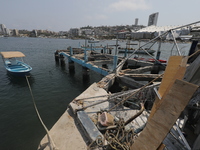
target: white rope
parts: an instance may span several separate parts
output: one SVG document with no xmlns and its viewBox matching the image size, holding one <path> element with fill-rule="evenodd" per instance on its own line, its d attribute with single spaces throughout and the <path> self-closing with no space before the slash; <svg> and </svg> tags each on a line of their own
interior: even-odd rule
<svg viewBox="0 0 200 150">
<path fill-rule="evenodd" d="M 54 142 L 51 137 L 48 130 L 43 121 L 41 117 L 37 108 L 33 94 L 31 88 L 27 75 L 26 78 L 27 82 L 31 95 L 35 110 L 40 121 L 46 132 L 49 139 L 50 145 L 49 145 L 51 150 L 57 150 L 56 146 L 55 146 Z"/>
</svg>

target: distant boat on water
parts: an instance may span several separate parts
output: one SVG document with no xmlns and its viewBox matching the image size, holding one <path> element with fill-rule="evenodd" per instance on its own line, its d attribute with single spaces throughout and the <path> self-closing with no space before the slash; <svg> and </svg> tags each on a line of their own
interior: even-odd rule
<svg viewBox="0 0 200 150">
<path fill-rule="evenodd" d="M 88 43 L 99 43 L 101 41 L 93 38 L 92 37 L 89 41 L 88 39 Z"/>
<path fill-rule="evenodd" d="M 14 75 L 20 76 L 24 76 L 29 74 L 29 73 L 32 69 L 33 68 L 28 65 L 29 64 L 24 63 L 23 58 L 24 57 L 26 56 L 21 52 L 17 51 L 9 51 L 5 52 L 0 52 L 0 53 L 2 56 L 4 63 L 4 65 L 7 71 Z M 17 58 L 21 58 L 21 61 L 17 59 Z"/>
</svg>

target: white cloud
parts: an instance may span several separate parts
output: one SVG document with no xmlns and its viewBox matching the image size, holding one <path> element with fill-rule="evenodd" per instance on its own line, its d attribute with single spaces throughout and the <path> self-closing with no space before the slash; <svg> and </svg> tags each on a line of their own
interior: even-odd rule
<svg viewBox="0 0 200 150">
<path fill-rule="evenodd" d="M 113 11 L 122 11 L 129 10 L 133 11 L 140 10 L 146 10 L 150 8 L 150 4 L 149 6 L 148 3 L 144 0 L 117 0 L 119 1 L 112 3 L 113 4 L 109 5 L 109 9 Z"/>
</svg>

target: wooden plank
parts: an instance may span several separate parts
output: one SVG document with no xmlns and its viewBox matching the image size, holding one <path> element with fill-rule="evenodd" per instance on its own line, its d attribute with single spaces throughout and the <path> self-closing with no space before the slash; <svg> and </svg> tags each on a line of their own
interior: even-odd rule
<svg viewBox="0 0 200 150">
<path fill-rule="evenodd" d="M 150 120 L 149 119 L 146 126 L 139 136 L 135 141 L 131 147 L 131 150 L 147 150 L 151 149 L 152 150 L 156 150 L 162 142 L 176 121 L 180 114 L 184 109 L 194 93 L 198 87 L 197 85 L 192 84 L 185 81 L 179 80 L 177 79 L 174 83 L 169 91 L 162 98 L 163 101 L 160 106 Z"/>
<path fill-rule="evenodd" d="M 186 68 L 188 57 L 182 56 L 171 56 L 168 61 L 168 63 L 164 74 L 163 79 L 160 86 L 158 91 L 159 91 L 161 97 L 163 96 L 167 88 L 173 84 L 176 79 L 182 79 L 184 75 Z M 180 72 L 181 70 L 181 74 Z"/>
<path fill-rule="evenodd" d="M 137 69 L 131 69 L 121 70 L 122 75 L 123 73 L 126 74 L 124 73 L 134 74 L 132 73 L 137 74 L 146 72 L 151 71 L 151 68 L 152 70 L 153 66 L 144 66 L 146 67 L 141 67 Z"/>
<path fill-rule="evenodd" d="M 159 74 L 124 74 L 124 76 L 130 77 L 134 79 L 134 80 L 141 81 L 151 81 L 159 76 L 157 75 Z M 161 77 L 156 80 L 157 81 L 161 81 L 162 77 Z"/>
<path fill-rule="evenodd" d="M 183 79 L 183 77 L 185 73 L 188 57 L 182 56 L 171 56 L 168 61 L 168 64 L 164 73 L 163 80 L 162 78 L 161 84 L 159 88 L 158 92 L 162 98 L 165 95 L 171 87 L 176 79 Z M 151 113 L 149 117 L 149 119 L 151 119 L 155 112 L 162 102 L 162 100 L 159 100 L 157 96 L 154 103 L 154 104 L 152 108 Z"/>
</svg>

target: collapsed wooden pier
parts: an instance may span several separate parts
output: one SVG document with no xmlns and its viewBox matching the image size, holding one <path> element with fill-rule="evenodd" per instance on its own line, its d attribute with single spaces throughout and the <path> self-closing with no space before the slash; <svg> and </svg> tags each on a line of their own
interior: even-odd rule
<svg viewBox="0 0 200 150">
<path fill-rule="evenodd" d="M 116 55 L 111 55 L 109 51 L 109 53 L 105 53 L 106 51 L 101 48 L 100 51 L 102 52 L 97 52 L 95 48 L 74 48 L 70 47 L 66 50 L 57 50 L 55 53 L 55 61 L 61 65 L 62 66 L 66 64 L 66 62 L 69 70 L 70 71 L 74 71 L 75 69 L 74 63 L 76 63 L 82 66 L 82 73 L 84 77 L 90 75 L 88 74 L 89 70 L 91 70 L 100 74 L 104 76 L 108 75 L 109 74 L 118 72 L 116 68 L 120 68 L 126 69 L 119 72 L 118 81 L 122 83 L 127 84 L 133 88 L 138 88 L 144 85 L 136 81 L 150 81 L 156 77 L 156 74 L 149 74 L 154 70 L 154 72 L 156 68 L 156 73 L 160 71 L 165 69 L 165 65 L 157 64 L 150 62 L 142 61 L 135 59 L 131 58 L 126 61 L 121 67 L 120 64 L 124 58 Z M 161 78 L 157 80 L 160 82 Z M 132 85 L 129 84 L 131 83 Z"/>
<path fill-rule="evenodd" d="M 200 103 L 199 91 L 200 81 L 199 77 L 200 67 L 200 51 L 193 46 L 195 52 L 190 56 L 170 56 L 167 66 L 156 63 L 146 62 L 130 58 L 124 59 L 103 52 L 99 53 L 92 50 L 67 48 L 69 50 L 60 50 L 55 52 L 55 60 L 62 65 L 66 64 L 63 58 L 67 57 L 67 63 L 72 64 L 68 69 L 74 69 L 73 62 L 77 63 L 86 68 L 97 72 L 105 76 L 100 82 L 94 83 L 70 103 L 68 108 L 50 131 L 54 145 L 48 134 L 43 138 L 37 150 L 66 149 L 108 149 L 141 150 L 163 150 L 170 149 L 177 150 L 181 149 L 183 150 L 200 149 L 199 138 L 200 140 L 200 119 L 193 116 L 200 113 L 199 109 Z M 190 136 L 191 128 L 195 131 Z M 112 64 L 112 67 L 107 67 L 108 63 Z M 161 74 L 159 70 L 165 70 Z"/>
<path fill-rule="evenodd" d="M 131 90 L 110 94 L 106 91 L 112 86 L 116 79 L 115 74 L 110 74 L 103 78 L 100 82 L 92 84 L 89 88 L 71 102 L 68 109 L 66 111 L 51 130 L 50 133 L 57 149 L 93 149 L 93 147 L 100 147 L 108 145 L 112 143 L 109 139 L 109 133 L 104 135 L 101 130 L 108 130 L 107 127 L 99 127 L 98 122 L 98 111 L 100 114 L 102 110 L 107 110 L 110 114 L 119 118 L 124 118 L 125 124 L 135 114 L 141 113 L 139 109 L 131 109 L 125 106 L 120 105 L 111 110 L 115 105 L 115 104 L 128 98 L 133 98 L 137 96 L 133 93 L 140 91 L 136 100 L 145 98 L 140 94 L 145 92 L 140 88 L 135 90 Z M 140 149 L 164 149 L 165 147 L 175 149 L 183 148 L 183 150 L 190 149 L 190 147 L 183 135 L 179 130 L 182 130 L 180 124 L 176 124 L 176 120 L 184 109 L 194 93 L 199 86 L 182 80 L 182 79 L 185 74 L 186 66 L 187 61 L 183 61 L 184 57 L 173 57 L 166 69 L 163 80 L 158 91 L 161 97 L 159 100 L 158 96 L 150 114 L 148 111 L 144 111 L 137 117 L 129 123 L 127 123 L 126 128 L 133 129 L 135 136 L 130 140 L 134 140 L 128 144 L 128 147 L 124 147 L 124 149 L 133 149 L 131 150 Z M 48 140 L 48 135 L 41 142 L 39 149 L 46 149 L 44 150 L 52 149 L 51 141 Z M 159 85 L 154 83 L 153 85 L 142 88 L 148 91 Z M 114 144 L 118 150 L 120 146 L 116 144 L 123 141 L 118 141 Z M 191 82 L 191 78 L 186 75 L 184 78 Z M 195 74 L 199 70 L 197 66 L 193 74 Z M 174 75 L 167 74 L 173 70 Z M 117 125 L 113 130 L 118 129 Z M 94 145 L 97 141 L 97 146 Z M 188 68 L 187 74 L 190 69 Z M 176 61 L 176 63 L 170 63 Z M 188 86 L 190 90 L 187 90 Z M 181 138 L 178 141 L 177 138 Z M 198 60 L 200 60 L 200 56 Z"/>
</svg>

